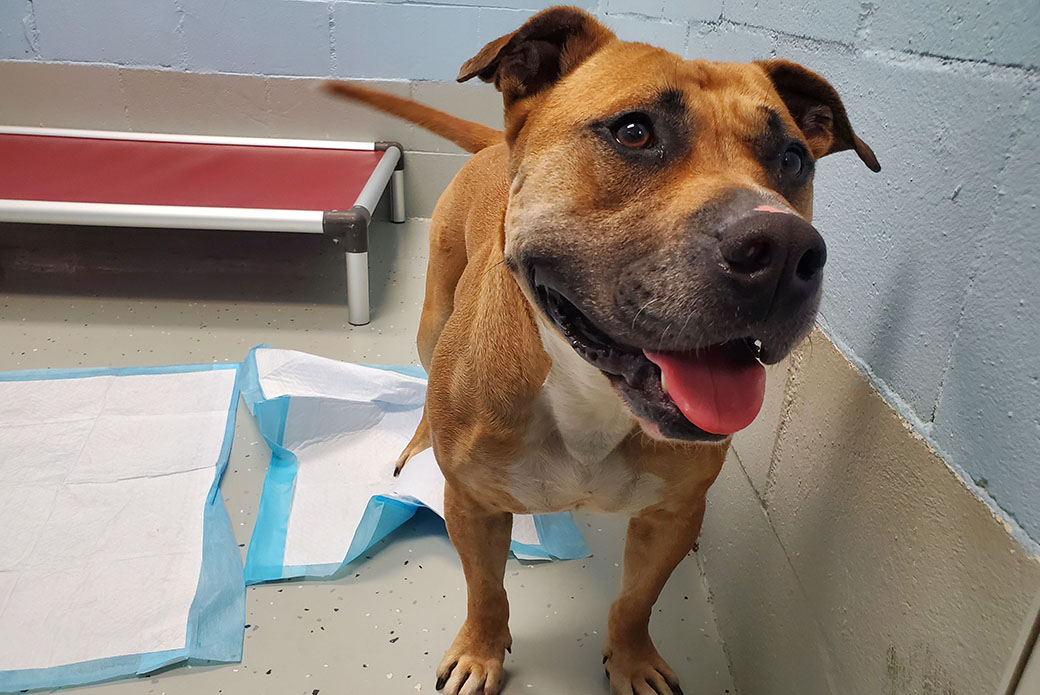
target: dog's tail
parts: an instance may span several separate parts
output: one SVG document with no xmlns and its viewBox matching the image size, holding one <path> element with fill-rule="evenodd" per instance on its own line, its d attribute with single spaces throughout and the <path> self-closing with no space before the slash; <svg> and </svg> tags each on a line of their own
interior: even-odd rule
<svg viewBox="0 0 1040 695">
<path fill-rule="evenodd" d="M 341 81 L 325 81 L 322 86 L 328 92 L 360 102 L 413 123 L 453 142 L 466 151 L 474 153 L 502 141 L 504 136 L 502 132 L 484 125 L 459 118 L 411 100 Z"/>
</svg>

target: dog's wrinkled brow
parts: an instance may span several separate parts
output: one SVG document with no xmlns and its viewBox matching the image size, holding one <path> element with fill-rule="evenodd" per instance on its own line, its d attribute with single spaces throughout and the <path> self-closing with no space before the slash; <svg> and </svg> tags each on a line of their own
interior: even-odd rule
<svg viewBox="0 0 1040 695">
<path fill-rule="evenodd" d="M 684 96 L 680 90 L 672 89 L 664 89 L 659 92 L 642 98 L 638 101 L 625 101 L 623 106 L 615 106 L 609 116 L 599 120 L 607 121 L 620 115 L 636 112 L 645 112 L 653 115 L 666 117 L 676 120 L 687 120 L 688 110 Z"/>
<path fill-rule="evenodd" d="M 674 89 L 666 89 L 659 94 L 651 103 L 651 107 L 657 110 L 671 113 L 677 116 L 685 118 L 687 112 L 687 108 L 684 97 L 681 91 Z"/>
<path fill-rule="evenodd" d="M 767 106 L 759 106 L 759 111 L 763 119 L 761 131 L 751 138 L 757 153 L 761 156 L 769 156 L 776 153 L 782 149 L 792 137 L 785 126 L 782 118 L 778 112 Z"/>
</svg>

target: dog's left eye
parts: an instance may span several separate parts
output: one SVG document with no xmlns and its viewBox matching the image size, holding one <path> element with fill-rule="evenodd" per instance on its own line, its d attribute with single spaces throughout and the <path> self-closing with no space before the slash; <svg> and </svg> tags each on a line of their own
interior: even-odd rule
<svg viewBox="0 0 1040 695">
<path fill-rule="evenodd" d="M 806 168 L 806 159 L 805 155 L 800 148 L 792 146 L 785 150 L 781 157 L 780 162 L 781 170 L 784 176 L 790 180 L 797 179 L 803 174 Z"/>
<path fill-rule="evenodd" d="M 637 149 L 646 148 L 652 143 L 653 133 L 651 126 L 644 118 L 630 117 L 623 120 L 615 126 L 613 133 L 616 140 L 626 147 Z"/>
</svg>

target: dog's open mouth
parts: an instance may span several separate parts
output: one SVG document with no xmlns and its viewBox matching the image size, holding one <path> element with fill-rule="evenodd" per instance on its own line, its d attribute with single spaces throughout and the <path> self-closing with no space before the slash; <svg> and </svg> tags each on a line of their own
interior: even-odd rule
<svg viewBox="0 0 1040 695">
<path fill-rule="evenodd" d="M 747 427 L 758 414 L 764 398 L 765 368 L 756 357 L 758 347 L 752 338 L 733 340 L 684 352 L 664 352 L 621 344 L 596 326 L 581 310 L 559 292 L 543 284 L 533 283 L 541 308 L 579 355 L 608 376 L 646 429 L 653 435 L 673 439 L 715 441 Z"/>
</svg>

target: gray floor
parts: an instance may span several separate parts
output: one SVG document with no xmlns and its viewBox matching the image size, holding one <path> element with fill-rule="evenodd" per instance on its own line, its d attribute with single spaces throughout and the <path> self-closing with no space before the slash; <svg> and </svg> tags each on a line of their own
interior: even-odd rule
<svg viewBox="0 0 1040 695">
<path fill-rule="evenodd" d="M 54 227 L 0 227 L 0 370 L 52 367 L 153 365 L 241 360 L 253 345 L 265 343 L 345 360 L 405 364 L 416 364 L 413 337 L 422 298 L 427 222 L 416 220 L 403 225 L 376 224 L 372 234 L 373 322 L 357 329 L 347 325 L 341 256 L 323 240 L 302 235 L 63 229 Z M 258 694 L 434 693 L 433 670 L 463 617 L 465 595 L 460 565 L 438 518 L 424 513 L 331 580 L 266 585 L 248 589 L 244 658 L 238 665 L 176 667 L 150 677 L 69 690 L 77 693 Z M 513 654 L 507 658 L 508 694 L 606 693 L 600 657 L 607 608 L 618 587 L 624 519 L 579 513 L 576 517 L 594 554 L 589 560 L 537 565 L 509 561 L 507 583 L 512 609 Z M 735 693 L 696 557 L 691 554 L 675 572 L 655 610 L 652 631 L 663 655 L 680 675 L 686 694 Z M 269 453 L 246 410 L 240 406 L 230 466 L 221 488 L 244 556 Z"/>
</svg>

